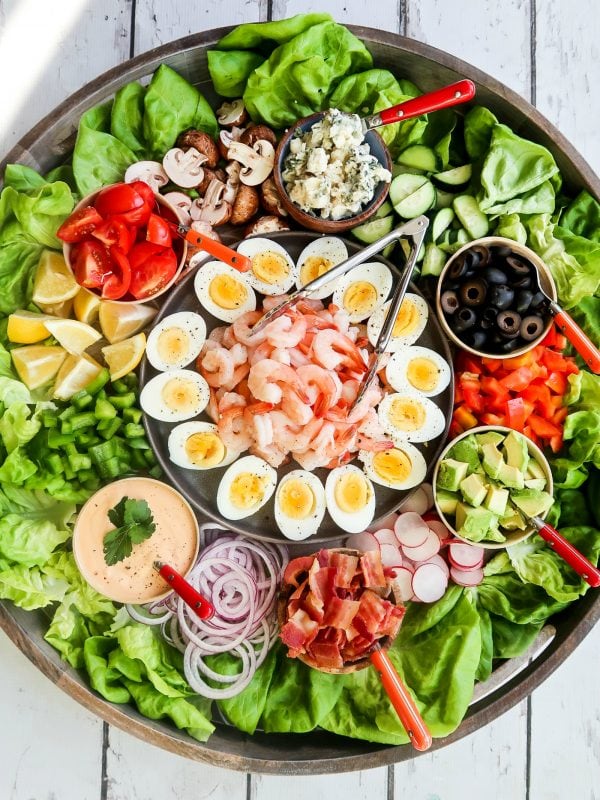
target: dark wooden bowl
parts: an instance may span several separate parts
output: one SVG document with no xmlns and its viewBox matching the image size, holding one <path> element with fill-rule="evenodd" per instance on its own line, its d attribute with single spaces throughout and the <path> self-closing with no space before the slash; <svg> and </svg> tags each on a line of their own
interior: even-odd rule
<svg viewBox="0 0 600 800">
<path fill-rule="evenodd" d="M 299 120 L 285 132 L 277 147 L 273 175 L 282 203 L 290 216 L 303 227 L 316 232 L 334 235 L 341 233 L 365 222 L 372 217 L 387 197 L 389 190 L 390 183 L 380 182 L 376 188 L 373 198 L 359 214 L 337 220 L 323 219 L 315 214 L 305 212 L 291 200 L 282 179 L 283 164 L 289 152 L 290 141 L 298 130 L 307 131 L 325 115 L 322 111 Z M 388 150 L 380 135 L 376 131 L 372 130 L 365 135 L 365 140 L 369 145 L 372 153 L 384 167 L 391 172 L 392 166 L 391 158 Z"/>
<path fill-rule="evenodd" d="M 341 737 L 317 730 L 307 735 L 275 735 L 257 731 L 252 738 L 220 722 L 207 744 L 198 743 L 166 722 L 144 719 L 135 708 L 108 703 L 91 689 L 85 677 L 64 662 L 58 653 L 43 638 L 50 621 L 46 612 L 26 612 L 6 602 L 0 604 L 0 625 L 21 650 L 49 679 L 102 719 L 150 743 L 195 760 L 246 772 L 290 775 L 335 773 L 368 769 L 414 759 L 421 754 L 409 747 L 394 747 Z M 440 50 L 402 36 L 365 27 L 349 26 L 353 33 L 364 40 L 378 66 L 417 83 L 424 92 L 466 77 L 476 82 L 478 103 L 487 106 L 516 132 L 551 149 L 564 178 L 566 191 L 585 189 L 600 197 L 600 180 L 579 153 L 544 116 L 518 94 L 480 70 Z M 74 147 L 78 119 L 87 109 L 109 99 L 123 84 L 149 76 L 162 62 L 169 65 L 201 88 L 212 102 L 217 100 L 210 84 L 206 54 L 232 27 L 224 27 L 185 37 L 155 49 L 109 71 L 79 90 L 27 133 L 0 165 L 17 162 L 45 172 L 61 164 Z M 525 658 L 511 670 L 510 663 L 501 666 L 487 683 L 479 686 L 467 715 L 457 730 L 446 738 L 434 740 L 431 752 L 440 749 L 478 730 L 512 708 L 551 675 L 576 648 L 600 618 L 600 595 L 591 591 L 551 621 L 544 651 L 530 660 Z"/>
</svg>

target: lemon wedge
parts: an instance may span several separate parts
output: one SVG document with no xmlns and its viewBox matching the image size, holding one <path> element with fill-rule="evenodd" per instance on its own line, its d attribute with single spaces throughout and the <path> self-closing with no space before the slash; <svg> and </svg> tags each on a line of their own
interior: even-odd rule
<svg viewBox="0 0 600 800">
<path fill-rule="evenodd" d="M 106 346 L 102 348 L 102 353 L 109 369 L 112 382 L 123 377 L 137 367 L 140 362 L 145 350 L 146 342 L 146 338 L 144 333 L 139 333 L 132 337 L 117 343 Z"/>
<path fill-rule="evenodd" d="M 8 316 L 7 331 L 7 336 L 10 342 L 22 344 L 32 344 L 48 338 L 51 334 L 46 327 L 45 322 L 54 318 L 50 316 L 24 310 L 18 310 Z"/>
<path fill-rule="evenodd" d="M 75 297 L 73 303 L 73 309 L 75 316 L 79 321 L 90 325 L 95 323 L 98 318 L 100 307 L 102 302 L 98 296 L 83 288 L 80 288 L 78 293 Z"/>
<path fill-rule="evenodd" d="M 61 253 L 50 250 L 43 250 L 35 275 L 32 300 L 36 304 L 59 304 L 71 299 L 78 293 L 79 287 L 71 271 L 67 265 Z"/>
<path fill-rule="evenodd" d="M 73 309 L 73 300 L 72 298 L 59 303 L 42 303 L 38 302 L 37 305 L 43 313 L 55 317 L 66 318 L 70 317 Z"/>
<path fill-rule="evenodd" d="M 157 313 L 157 309 L 147 305 L 131 303 L 116 303 L 102 300 L 99 311 L 99 322 L 104 337 L 112 344 L 119 342 L 138 333 L 152 320 Z"/>
<path fill-rule="evenodd" d="M 98 375 L 102 370 L 102 366 L 86 354 L 80 356 L 71 354 L 66 357 L 56 376 L 56 380 L 53 389 L 53 397 L 62 400 L 67 400 L 78 392 L 86 388 Z"/>
<path fill-rule="evenodd" d="M 72 354 L 81 355 L 88 347 L 101 338 L 101 334 L 93 327 L 77 320 L 67 319 L 53 319 L 46 322 L 47 329 L 51 334 L 65 350 Z"/>
<path fill-rule="evenodd" d="M 33 345 L 10 350 L 14 366 L 22 382 L 31 390 L 35 389 L 51 381 L 58 372 L 67 355 L 66 351 L 62 347 L 54 346 Z"/>
</svg>

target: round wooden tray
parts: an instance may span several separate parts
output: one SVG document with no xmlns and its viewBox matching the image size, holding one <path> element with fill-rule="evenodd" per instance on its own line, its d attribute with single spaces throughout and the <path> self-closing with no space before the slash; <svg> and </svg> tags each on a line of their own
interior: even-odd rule
<svg viewBox="0 0 600 800">
<path fill-rule="evenodd" d="M 29 659 L 56 684 L 101 718 L 144 740 L 190 758 L 241 771 L 281 774 L 315 774 L 367 769 L 413 758 L 419 754 L 408 746 L 398 747 L 383 746 L 316 731 L 307 735 L 271 735 L 258 733 L 251 737 L 220 723 L 207 744 L 200 744 L 168 724 L 145 719 L 133 707 L 108 704 L 90 689 L 82 676 L 62 661 L 58 653 L 42 639 L 50 621 L 44 612 L 26 612 L 0 602 L 0 625 Z M 377 65 L 416 82 L 424 92 L 467 76 L 477 84 L 477 101 L 489 108 L 518 133 L 551 148 L 567 185 L 574 189 L 587 188 L 593 195 L 600 196 L 600 182 L 589 166 L 553 125 L 520 96 L 481 71 L 437 49 L 397 35 L 363 27 L 349 26 L 369 47 Z M 110 98 L 125 83 L 148 76 L 164 61 L 202 89 L 210 99 L 215 99 L 209 81 L 206 53 L 230 28 L 222 28 L 183 38 L 144 54 L 104 74 L 80 90 L 32 129 L 0 164 L 2 171 L 6 163 L 19 162 L 45 172 L 58 165 L 73 148 L 78 119 L 87 109 Z M 592 591 L 552 621 L 557 633 L 532 663 L 508 662 L 499 668 L 488 682 L 479 687 L 465 719 L 454 735 L 433 741 L 434 751 L 471 733 L 507 711 L 546 679 L 586 636 L 600 616 L 600 597 Z"/>
</svg>

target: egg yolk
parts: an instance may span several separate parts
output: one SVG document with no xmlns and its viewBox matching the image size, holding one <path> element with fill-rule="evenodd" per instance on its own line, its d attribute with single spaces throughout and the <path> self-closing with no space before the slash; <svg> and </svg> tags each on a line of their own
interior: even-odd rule
<svg viewBox="0 0 600 800">
<path fill-rule="evenodd" d="M 190 337 L 187 331 L 178 327 L 172 327 L 164 330 L 159 334 L 157 342 L 157 348 L 158 354 L 163 361 L 168 364 L 176 364 L 184 358 L 190 347 Z"/>
<path fill-rule="evenodd" d="M 411 385 L 417 389 L 428 392 L 434 390 L 438 383 L 440 370 L 437 365 L 431 359 L 419 357 L 410 360 L 407 369 L 407 378 Z"/>
<path fill-rule="evenodd" d="M 290 268 L 288 263 L 284 256 L 273 251 L 265 251 L 252 256 L 252 270 L 257 278 L 267 284 L 272 285 L 285 281 L 288 277 L 290 272 Z"/>
<path fill-rule="evenodd" d="M 232 276 L 228 275 L 217 275 L 210 283 L 208 290 L 209 296 L 214 303 L 221 308 L 231 310 L 239 308 L 246 301 L 248 294 L 246 287 Z"/>
<path fill-rule="evenodd" d="M 335 485 L 334 494 L 336 503 L 341 510 L 346 513 L 355 513 L 363 509 L 367 504 L 370 498 L 370 488 L 365 478 L 360 474 L 353 472 L 347 472 L 339 477 Z"/>
<path fill-rule="evenodd" d="M 365 281 L 358 281 L 351 284 L 344 293 L 343 304 L 346 311 L 351 314 L 370 314 L 376 306 L 378 294 L 376 288 L 372 284 Z"/>
<path fill-rule="evenodd" d="M 267 479 L 252 473 L 247 472 L 245 473 L 240 473 L 232 480 L 229 492 L 230 500 L 235 507 L 241 509 L 249 509 L 260 503 L 263 499 L 267 483 Z"/>
<path fill-rule="evenodd" d="M 423 405 L 416 400 L 409 398 L 404 397 L 397 398 L 391 402 L 388 412 L 388 418 L 394 428 L 403 431 L 414 431 L 422 428 L 425 421 L 426 415 Z"/>
<path fill-rule="evenodd" d="M 312 514 L 316 503 L 314 493 L 311 487 L 305 482 L 301 480 L 292 478 L 285 482 L 281 487 L 279 494 L 279 506 L 284 515 L 292 519 L 305 519 Z"/>
<path fill-rule="evenodd" d="M 332 261 L 323 256 L 317 255 L 310 256 L 305 260 L 300 269 L 300 277 L 302 285 L 305 285 L 329 271 L 333 265 Z"/>
<path fill-rule="evenodd" d="M 402 303 L 394 324 L 392 336 L 397 337 L 408 335 L 415 329 L 419 321 L 420 314 L 418 309 L 413 301 L 409 298 L 405 298 Z"/>
<path fill-rule="evenodd" d="M 161 397 L 167 408 L 174 411 L 185 412 L 190 411 L 198 405 L 200 398 L 198 386 L 192 381 L 176 377 L 165 382 L 161 391 Z"/>
<path fill-rule="evenodd" d="M 192 464 L 208 468 L 216 466 L 222 462 L 225 456 L 225 448 L 222 441 L 216 434 L 209 431 L 202 431 L 193 434 L 186 439 L 184 448 L 187 457 Z"/>
<path fill-rule="evenodd" d="M 412 462 L 406 453 L 401 450 L 395 448 L 388 450 L 378 452 L 374 454 L 372 462 L 373 469 L 380 478 L 389 483 L 399 483 L 403 482 L 410 476 L 412 469 Z"/>
</svg>

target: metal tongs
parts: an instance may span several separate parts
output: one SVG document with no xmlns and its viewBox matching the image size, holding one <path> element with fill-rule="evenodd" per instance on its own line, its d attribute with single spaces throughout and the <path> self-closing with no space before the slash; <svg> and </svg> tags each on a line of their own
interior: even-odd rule
<svg viewBox="0 0 600 800">
<path fill-rule="evenodd" d="M 393 331 L 394 324 L 413 272 L 417 257 L 423 242 L 429 223 L 428 218 L 423 215 L 405 223 L 325 273 L 294 292 L 283 302 L 265 314 L 252 328 L 251 335 L 259 332 L 268 324 L 282 315 L 290 308 L 327 284 L 346 274 L 354 268 L 382 250 L 389 244 L 403 237 L 412 237 L 412 247 L 407 261 L 391 299 L 389 308 L 376 344 L 371 366 L 361 382 L 358 394 L 353 406 L 360 402 L 378 370 L 381 357 L 386 349 Z"/>
</svg>

